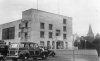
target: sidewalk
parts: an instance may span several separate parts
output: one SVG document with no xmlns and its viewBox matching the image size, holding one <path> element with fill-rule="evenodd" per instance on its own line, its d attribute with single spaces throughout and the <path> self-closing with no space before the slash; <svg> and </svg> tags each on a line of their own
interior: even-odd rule
<svg viewBox="0 0 100 61">
<path fill-rule="evenodd" d="M 97 51 L 95 50 L 73 50 L 75 51 L 71 50 L 56 50 L 57 57 L 58 56 L 63 58 L 67 58 L 72 60 L 70 61 L 100 61 L 100 57 L 97 56 Z"/>
<path fill-rule="evenodd" d="M 71 54 L 84 55 L 96 55 L 97 57 L 97 51 L 95 50 L 57 50 L 55 51 L 57 55 L 67 54 Z"/>
</svg>

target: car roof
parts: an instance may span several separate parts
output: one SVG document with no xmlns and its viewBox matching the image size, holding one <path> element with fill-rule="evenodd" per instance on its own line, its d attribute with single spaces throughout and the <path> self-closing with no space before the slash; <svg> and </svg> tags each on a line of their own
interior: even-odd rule
<svg viewBox="0 0 100 61">
<path fill-rule="evenodd" d="M 26 44 L 24 43 L 31 44 L 37 44 L 33 42 L 21 42 L 19 43 L 23 43 Z"/>
<path fill-rule="evenodd" d="M 24 44 L 36 44 L 38 43 L 30 42 L 15 42 L 13 43 Z M 12 42 L 11 44 L 13 44 Z"/>
</svg>

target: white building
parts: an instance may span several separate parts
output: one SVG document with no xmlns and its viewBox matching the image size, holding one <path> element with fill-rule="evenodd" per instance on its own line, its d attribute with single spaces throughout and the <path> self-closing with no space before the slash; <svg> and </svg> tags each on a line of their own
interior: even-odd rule
<svg viewBox="0 0 100 61">
<path fill-rule="evenodd" d="M 64 49 L 68 48 L 68 42 L 72 41 L 72 18 L 70 17 L 65 16 L 51 13 L 39 10 L 33 9 L 28 9 L 30 10 L 23 11 L 22 14 L 22 19 L 15 21 L 7 23 L 0 25 L 0 37 L 1 35 L 0 39 L 2 40 L 2 39 L 8 43 L 11 42 L 29 41 L 35 42 L 42 46 L 47 46 L 52 48 L 50 49 Z"/>
</svg>

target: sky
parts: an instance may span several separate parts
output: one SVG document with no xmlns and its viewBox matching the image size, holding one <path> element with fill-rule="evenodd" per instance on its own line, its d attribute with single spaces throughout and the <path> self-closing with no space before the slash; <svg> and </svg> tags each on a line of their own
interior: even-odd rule
<svg viewBox="0 0 100 61">
<path fill-rule="evenodd" d="M 72 18 L 73 34 L 77 33 L 78 35 L 83 36 L 87 35 L 89 27 L 89 25 L 90 23 L 94 34 L 97 35 L 95 34 L 100 33 L 100 26 L 99 28 L 100 24 L 100 3 L 99 5 L 100 1 L 99 0 L 0 0 L 0 24 L 1 24 L 17 20 L 22 18 L 22 11 L 32 8 L 41 10 L 54 13 L 67 16 L 72 17 Z M 38 3 L 36 2 L 38 1 Z"/>
</svg>

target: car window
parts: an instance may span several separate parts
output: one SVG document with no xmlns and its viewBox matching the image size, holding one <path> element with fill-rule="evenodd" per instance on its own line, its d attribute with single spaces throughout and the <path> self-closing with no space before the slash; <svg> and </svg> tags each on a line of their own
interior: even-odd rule
<svg viewBox="0 0 100 61">
<path fill-rule="evenodd" d="M 33 48 L 34 46 L 34 44 L 30 44 L 30 47 Z"/>
<path fill-rule="evenodd" d="M 18 47 L 23 48 L 24 46 L 24 44 L 20 44 L 20 46 Z"/>
<path fill-rule="evenodd" d="M 38 44 L 35 44 L 34 47 L 37 48 L 39 47 Z"/>
<path fill-rule="evenodd" d="M 29 48 L 29 44 L 25 44 L 25 48 Z"/>
<path fill-rule="evenodd" d="M 18 44 L 12 44 L 11 43 L 10 48 L 18 48 Z"/>
</svg>

